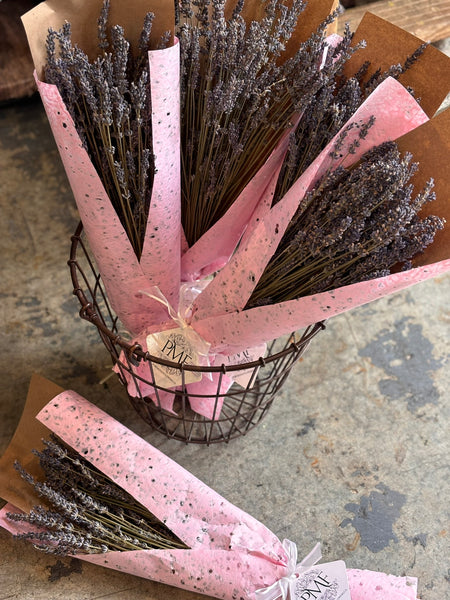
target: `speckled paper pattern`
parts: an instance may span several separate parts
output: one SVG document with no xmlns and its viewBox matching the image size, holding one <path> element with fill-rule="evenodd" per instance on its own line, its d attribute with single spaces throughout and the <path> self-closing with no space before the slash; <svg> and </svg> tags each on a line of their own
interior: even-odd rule
<svg viewBox="0 0 450 600">
<path fill-rule="evenodd" d="M 147 313 L 155 315 L 164 311 L 152 300 L 138 293 L 149 284 L 139 264 L 123 227 L 115 212 L 93 165 L 83 147 L 70 115 L 67 110 L 56 87 L 36 80 L 37 84 L 47 115 L 78 209 L 92 252 L 101 271 L 104 284 L 113 309 L 119 315 L 126 329 L 132 332 L 141 331 L 147 320 Z"/>
<path fill-rule="evenodd" d="M 311 324 L 327 319 L 333 316 L 378 299 L 444 273 L 450 270 L 450 259 L 391 275 L 342 287 L 331 291 L 286 302 L 263 307 L 258 307 L 243 311 L 212 316 L 195 322 L 196 331 L 210 342 L 213 351 L 232 353 L 275 338 Z"/>
<path fill-rule="evenodd" d="M 289 142 L 290 129 L 283 135 L 275 149 L 265 163 L 244 189 L 222 218 L 213 225 L 182 257 L 182 280 L 187 281 L 203 278 L 226 264 L 234 251 L 251 217 L 258 218 L 255 213 L 258 209 L 262 216 L 271 206 L 276 183 Z"/>
<path fill-rule="evenodd" d="M 189 546 L 190 550 L 163 551 L 109 552 L 105 554 L 79 557 L 86 560 L 155 580 L 222 598 L 233 598 L 237 588 L 242 598 L 251 598 L 254 590 L 268 585 L 286 573 L 287 557 L 279 539 L 259 522 L 227 501 L 187 471 L 102 411 L 75 393 L 68 391 L 56 396 L 39 414 L 37 419 L 145 506 Z"/>
<path fill-rule="evenodd" d="M 215 572 L 214 564 L 218 558 L 222 563 L 224 551 L 208 551 L 208 558 L 205 562 L 205 554 L 199 555 L 201 551 L 181 550 L 165 553 L 164 557 L 160 551 L 111 552 L 101 555 L 79 555 L 78 558 L 96 564 L 122 571 L 142 577 L 144 571 L 151 574 L 145 578 L 168 584 L 167 577 L 160 575 L 166 571 L 176 570 L 178 579 L 172 581 L 171 585 L 211 595 L 211 588 L 208 583 Z M 367 570 L 347 569 L 347 576 L 352 600 L 417 600 L 417 579 L 413 577 L 400 577 Z M 31 527 L 5 519 L 6 512 L 18 512 L 14 505 L 8 504 L 0 512 L 0 525 L 13 534 L 30 531 Z M 227 599 L 254 598 L 254 594 L 246 592 L 239 587 L 241 582 L 233 584 L 230 580 L 229 589 L 232 595 L 226 595 L 230 592 L 221 589 L 216 597 Z M 257 558 L 253 561 L 247 555 L 242 558 L 246 569 L 258 568 L 260 562 Z"/>
<path fill-rule="evenodd" d="M 145 239 L 140 263 L 143 270 L 149 280 L 157 285 L 172 306 L 177 306 L 180 280 L 181 228 L 181 215 L 180 134 L 180 91 L 179 87 L 180 75 L 179 43 L 175 39 L 175 45 L 164 50 L 149 52 L 150 87 L 151 91 L 153 152 L 155 157 L 155 170 L 150 207 Z"/>
<path fill-rule="evenodd" d="M 134 335 L 153 324 L 167 321 L 165 309 L 142 292 L 156 284 L 173 304 L 177 305 L 179 285 L 180 262 L 181 220 L 179 198 L 180 193 L 179 88 L 179 47 L 178 42 L 171 48 L 149 52 L 155 161 L 157 167 L 141 264 L 138 262 L 125 231 L 81 142 L 71 118 L 56 87 L 37 80 L 38 88 L 71 186 L 90 246 L 100 271 L 111 305 L 127 330 Z"/>
<path fill-rule="evenodd" d="M 399 577 L 382 573 L 365 570 L 349 569 L 347 573 L 352 600 L 416 600 L 417 596 L 417 579 L 413 577 Z"/>
<path fill-rule="evenodd" d="M 220 416 L 224 398 L 215 398 L 219 387 L 219 394 L 226 394 L 234 381 L 226 375 L 219 373 L 213 373 L 203 375 L 202 381 L 186 384 L 186 391 L 189 397 L 189 403 L 192 410 L 208 419 L 218 419 Z M 133 371 L 139 379 L 134 379 L 126 369 L 120 369 L 116 364 L 114 371 L 121 374 L 126 380 L 128 394 L 133 397 L 147 397 L 157 406 L 171 413 L 177 414 L 172 410 L 176 394 L 159 389 L 156 392 L 154 387 L 146 382 L 153 381 L 152 371 L 148 361 L 143 361 L 137 366 L 132 366 Z M 121 353 L 121 361 L 126 362 L 125 356 Z M 180 388 L 174 386 L 173 391 Z M 225 362 L 227 357 L 221 357 Z M 137 390 L 136 382 L 139 388 Z"/>
<path fill-rule="evenodd" d="M 370 148 L 383 142 L 395 139 L 425 122 L 429 119 L 414 99 L 404 87 L 392 78 L 388 78 L 375 90 L 346 124 L 366 122 L 372 115 L 376 118 L 375 123 L 354 154 L 348 154 L 341 159 L 332 159 L 329 155 L 338 136 L 336 136 L 287 193 L 259 223 L 254 229 L 246 244 L 242 244 L 227 266 L 217 275 L 206 291 L 195 302 L 196 311 L 195 320 L 226 312 L 240 310 L 244 307 L 271 257 L 275 251 L 287 227 L 305 194 L 326 171 L 341 164 L 347 166 L 354 163 Z M 349 144 L 358 134 L 357 129 L 351 129 L 345 144 Z"/>
</svg>

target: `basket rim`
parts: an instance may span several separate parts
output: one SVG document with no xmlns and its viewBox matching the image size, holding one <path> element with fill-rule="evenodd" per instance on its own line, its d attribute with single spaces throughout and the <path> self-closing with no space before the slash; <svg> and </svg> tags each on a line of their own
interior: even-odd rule
<svg viewBox="0 0 450 600">
<path fill-rule="evenodd" d="M 87 298 L 78 280 L 78 275 L 77 271 L 81 269 L 77 260 L 77 249 L 79 244 L 83 249 L 94 273 L 94 265 L 86 251 L 82 238 L 84 224 L 80 221 L 71 239 L 70 257 L 68 261 L 73 288 L 73 293 L 81 304 L 80 317 L 90 322 L 115 345 L 120 346 L 131 363 L 138 364 L 143 361 L 152 362 L 163 366 L 177 369 L 181 372 L 210 373 L 226 373 L 251 369 L 264 366 L 302 348 L 307 346 L 312 339 L 318 332 L 326 328 L 325 321 L 321 321 L 306 328 L 299 341 L 294 341 L 282 350 L 266 357 L 260 357 L 254 361 L 230 365 L 221 364 L 208 366 L 188 365 L 173 362 L 150 354 L 148 351 L 144 351 L 140 344 L 128 341 L 107 327 L 102 321 L 96 312 L 95 307 Z M 101 281 L 101 274 L 96 275 Z M 294 336 L 296 332 L 292 332 L 290 336 Z"/>
</svg>

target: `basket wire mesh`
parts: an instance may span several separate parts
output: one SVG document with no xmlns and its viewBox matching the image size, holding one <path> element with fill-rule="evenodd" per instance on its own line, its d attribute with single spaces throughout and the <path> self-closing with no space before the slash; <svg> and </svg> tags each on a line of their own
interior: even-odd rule
<svg viewBox="0 0 450 600">
<path fill-rule="evenodd" d="M 130 379 L 136 389 L 136 395 L 128 395 L 130 402 L 138 414 L 154 429 L 170 438 L 188 443 L 209 444 L 229 441 L 234 438 L 244 435 L 258 424 L 266 414 L 293 367 L 302 355 L 315 335 L 325 327 L 323 322 L 312 325 L 304 330 L 268 344 L 266 356 L 253 361 L 235 365 L 198 366 L 181 364 L 150 355 L 138 344 L 128 340 L 120 331 L 120 322 L 110 305 L 99 273 L 92 257 L 80 223 L 71 239 L 69 266 L 73 285 L 73 291 L 80 303 L 80 317 L 92 323 L 97 329 L 101 339 L 110 354 L 121 382 L 126 386 Z M 187 372 L 200 372 L 205 377 L 217 376 L 216 393 L 203 394 L 190 392 L 185 380 Z M 181 384 L 175 388 L 165 388 L 156 383 L 154 369 L 158 364 L 180 371 Z M 191 408 L 191 401 L 208 398 L 211 418 L 200 415 Z M 248 382 L 245 387 L 235 383 L 226 391 L 222 390 L 223 378 L 237 376 L 245 372 Z M 173 401 L 172 412 L 163 408 L 162 395 L 169 396 Z M 146 379 L 139 375 L 136 370 L 143 360 L 148 366 Z M 140 390 L 144 386 L 151 391 L 151 397 L 143 395 Z"/>
</svg>

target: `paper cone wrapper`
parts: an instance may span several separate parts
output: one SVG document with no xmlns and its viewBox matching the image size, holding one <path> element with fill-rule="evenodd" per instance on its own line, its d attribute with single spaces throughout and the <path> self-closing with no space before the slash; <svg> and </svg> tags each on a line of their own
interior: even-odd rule
<svg viewBox="0 0 450 600">
<path fill-rule="evenodd" d="M 249 225 L 252 231 L 230 261 L 195 302 L 193 325 L 197 332 L 209 342 L 214 351 L 229 353 L 267 341 L 351 309 L 450 271 L 450 225 L 437 232 L 434 243 L 413 260 L 414 268 L 384 277 L 357 283 L 314 295 L 276 304 L 243 310 L 265 268 L 283 235 L 299 204 L 321 175 L 333 167 L 333 160 L 329 154 L 333 144 L 333 140 L 281 200 L 255 225 Z M 437 214 L 450 224 L 450 180 L 447 175 L 447 162 L 450 151 L 450 109 L 446 109 L 430 120 L 409 93 L 395 80 L 389 78 L 378 87 L 349 121 L 366 120 L 372 113 L 376 118 L 375 124 L 354 155 L 345 159 L 344 166 L 348 166 L 371 147 L 390 140 L 396 140 L 402 153 L 409 151 L 419 163 L 419 170 L 413 179 L 416 194 L 430 178 L 434 177 L 437 200 L 424 208 L 423 214 Z"/>
<path fill-rule="evenodd" d="M 153 138 L 156 172 L 142 257 L 138 261 L 130 242 L 93 165 L 81 142 L 71 117 L 66 108 L 56 87 L 37 80 L 37 84 L 58 149 L 68 177 L 89 244 L 101 274 L 111 305 L 126 329 L 132 334 L 137 334 L 147 327 L 167 321 L 167 314 L 163 307 L 144 293 L 149 287 L 157 285 L 172 305 L 177 307 L 180 276 L 181 238 L 181 219 L 179 197 L 180 185 L 179 128 L 179 46 L 176 44 L 169 49 L 149 52 L 152 104 Z M 156 80 L 161 85 L 153 85 Z"/>
<path fill-rule="evenodd" d="M 33 376 L 24 413 L 10 446 L 0 461 L 0 495 L 9 502 L 0 512 L 0 524 L 13 533 L 20 533 L 27 528 L 27 524 L 8 521 L 6 512 L 26 511 L 38 502 L 33 496 L 31 487 L 23 481 L 11 465 L 16 458 L 37 476 L 39 469 L 28 460 L 32 448 L 41 447 L 40 437 L 54 433 L 147 508 L 189 546 L 189 550 L 141 550 L 76 556 L 83 560 L 177 587 L 228 600 L 237 598 L 254 599 L 255 590 L 267 587 L 286 575 L 287 556 L 283 546 L 276 536 L 258 521 L 226 500 L 190 473 L 105 413 L 74 392 L 65 391 L 40 376 Z M 389 576 L 379 573 L 348 569 L 352 600 L 416 600 L 417 583 L 414 578 Z M 36 422 L 32 417 L 35 410 L 39 410 Z M 60 392 L 52 400 L 48 401 L 54 392 Z"/>
<path fill-rule="evenodd" d="M 219 598 L 233 598 L 236 590 L 245 598 L 251 598 L 254 590 L 267 586 L 285 574 L 287 562 L 286 554 L 279 539 L 258 521 L 226 500 L 183 468 L 105 413 L 74 392 L 68 391 L 59 394 L 39 412 L 36 419 L 131 495 L 161 521 L 188 546 L 190 550 L 148 550 L 87 555 L 79 555 L 78 558 L 167 584 Z M 13 475 L 9 487 L 22 487 L 17 474 Z M 13 524 L 3 520 L 8 507 L 2 511 L 2 523 L 10 529 Z M 14 496 L 3 488 L 0 494 L 8 500 Z M 20 508 L 27 508 L 30 503 L 19 500 Z"/>
</svg>

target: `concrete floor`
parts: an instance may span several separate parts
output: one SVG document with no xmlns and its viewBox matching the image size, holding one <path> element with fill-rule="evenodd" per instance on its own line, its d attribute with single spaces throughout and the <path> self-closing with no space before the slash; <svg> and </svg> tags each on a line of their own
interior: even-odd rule
<svg viewBox="0 0 450 600">
<path fill-rule="evenodd" d="M 449 522 L 449 391 L 450 275 L 439 278 L 332 319 L 295 369 L 264 421 L 244 438 L 213 447 L 189 446 L 168 440 L 150 429 L 131 409 L 124 390 L 114 377 L 102 385 L 98 384 L 110 371 L 109 359 L 93 327 L 79 319 L 66 263 L 69 251 L 69 239 L 79 221 L 39 99 L 0 109 L 0 186 L 1 310 L 2 338 L 0 353 L 0 453 L 6 448 L 18 422 L 33 371 L 66 388 L 73 389 L 105 409 L 237 505 L 251 513 L 281 537 L 295 541 L 302 556 L 319 540 L 326 560 L 342 559 L 351 567 L 418 576 L 421 600 L 443 600 L 448 590 Z M 0 530 L 0 600 L 167 599 L 193 600 L 201 597 L 76 561 L 43 555 Z"/>
</svg>

